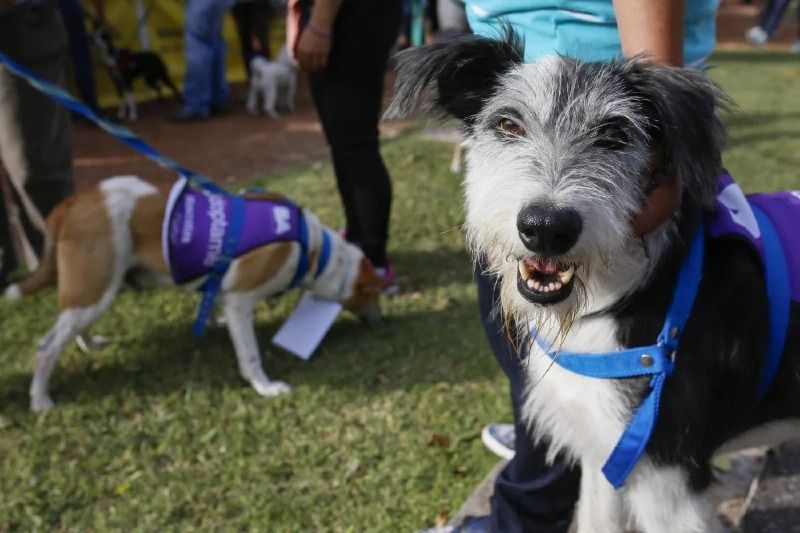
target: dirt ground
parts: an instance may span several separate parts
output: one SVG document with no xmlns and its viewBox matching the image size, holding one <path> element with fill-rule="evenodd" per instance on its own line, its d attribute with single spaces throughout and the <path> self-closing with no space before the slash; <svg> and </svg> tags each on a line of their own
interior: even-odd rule
<svg viewBox="0 0 800 533">
<path fill-rule="evenodd" d="M 297 110 L 274 121 L 263 116 L 251 116 L 244 110 L 245 84 L 234 84 L 231 88 L 231 104 L 229 112 L 206 121 L 174 124 L 166 119 L 178 111 L 179 106 L 171 101 L 142 103 L 139 107 L 139 120 L 125 124 L 160 152 L 188 168 L 205 175 L 223 184 L 233 184 L 254 176 L 280 171 L 305 162 L 314 161 L 327 156 L 328 151 L 305 80 L 301 78 L 297 101 Z M 97 181 L 114 175 L 133 174 L 156 180 L 174 180 L 173 172 L 157 166 L 104 131 L 81 120 L 76 122 L 74 133 L 75 151 L 75 175 L 78 188 L 84 188 Z M 409 123 L 393 122 L 381 126 L 383 137 L 391 137 L 406 127 Z M 386 95 L 390 94 L 393 76 L 388 75 Z"/>
<path fill-rule="evenodd" d="M 231 87 L 231 112 L 204 122 L 184 124 L 171 124 L 165 119 L 178 110 L 173 102 L 153 102 L 140 105 L 140 120 L 128 125 L 155 148 L 185 166 L 224 184 L 233 184 L 257 175 L 267 174 L 326 157 L 328 152 L 305 82 L 302 75 L 295 112 L 276 121 L 247 114 L 244 109 L 245 85 L 239 84 Z M 79 122 L 75 129 L 75 174 L 79 189 L 112 175 L 135 174 L 152 179 L 173 180 L 174 174 L 151 163 L 103 131 Z M 749 47 L 743 40 L 744 31 L 758 22 L 763 3 L 746 5 L 737 0 L 723 0 L 718 15 L 718 46 L 723 49 Z M 798 32 L 794 6 L 786 15 L 776 38 L 769 48 L 785 49 Z M 407 122 L 382 125 L 382 135 L 391 137 L 407 126 Z M 386 100 L 391 93 L 393 77 L 389 74 L 386 85 Z"/>
</svg>

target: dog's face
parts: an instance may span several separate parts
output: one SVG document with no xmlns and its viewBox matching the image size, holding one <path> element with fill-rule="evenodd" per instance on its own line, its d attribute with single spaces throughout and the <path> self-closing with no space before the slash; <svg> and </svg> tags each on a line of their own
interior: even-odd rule
<svg viewBox="0 0 800 533">
<path fill-rule="evenodd" d="M 351 295 L 344 303 L 344 307 L 354 313 L 362 320 L 368 324 L 372 325 L 378 322 L 381 317 L 381 313 L 379 299 L 382 292 L 388 285 L 387 281 L 376 273 L 374 268 L 368 259 L 362 257 L 358 265 L 358 271 L 354 281 Z"/>
<path fill-rule="evenodd" d="M 654 66 L 639 58 L 608 63 L 585 63 L 563 57 L 550 57 L 533 64 L 522 64 L 519 44 L 511 36 L 502 42 L 470 37 L 400 55 L 397 91 L 389 115 L 404 115 L 420 101 L 433 110 L 453 115 L 462 121 L 467 152 L 465 182 L 467 239 L 478 259 L 483 258 L 501 279 L 504 309 L 523 322 L 552 311 L 562 319 L 606 307 L 637 287 L 646 277 L 659 251 L 667 246 L 668 223 L 648 239 L 651 257 L 647 258 L 640 238 L 632 233 L 631 220 L 644 206 L 649 189 L 668 173 L 680 175 L 690 202 L 703 207 L 710 206 L 718 171 L 722 128 L 714 112 L 719 92 L 701 72 Z M 664 162 L 654 169 L 653 161 Z"/>
</svg>

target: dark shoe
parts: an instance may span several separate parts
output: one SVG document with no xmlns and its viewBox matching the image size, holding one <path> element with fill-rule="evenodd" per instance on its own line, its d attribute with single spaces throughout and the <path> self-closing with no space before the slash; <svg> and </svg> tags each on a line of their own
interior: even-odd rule
<svg viewBox="0 0 800 533">
<path fill-rule="evenodd" d="M 171 116 L 168 120 L 174 123 L 179 123 L 194 122 L 206 120 L 209 118 L 208 115 L 196 112 L 191 112 L 186 110 L 182 110 L 182 111 L 175 115 Z"/>
<path fill-rule="evenodd" d="M 229 108 L 227 104 L 212 104 L 209 106 L 210 116 L 214 116 L 226 114 L 229 112 Z"/>
</svg>

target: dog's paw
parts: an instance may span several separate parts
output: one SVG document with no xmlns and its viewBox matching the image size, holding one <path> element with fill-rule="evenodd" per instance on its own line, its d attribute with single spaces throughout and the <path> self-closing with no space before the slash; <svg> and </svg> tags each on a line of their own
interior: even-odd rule
<svg viewBox="0 0 800 533">
<path fill-rule="evenodd" d="M 272 380 L 265 383 L 253 382 L 252 384 L 259 395 L 266 397 L 273 397 L 288 393 L 291 391 L 291 387 L 287 384 L 285 382 Z"/>
<path fill-rule="evenodd" d="M 266 111 L 265 111 L 267 116 L 271 119 L 275 120 L 279 120 L 282 116 L 276 111 L 272 110 L 268 110 Z"/>
<path fill-rule="evenodd" d="M 258 115 L 258 111 L 256 106 L 254 105 L 247 105 L 246 110 L 247 108 L 247 112 L 251 115 L 256 116 Z"/>
<path fill-rule="evenodd" d="M 76 338 L 76 343 L 81 351 L 86 354 L 89 354 L 94 351 L 101 349 L 110 342 L 107 337 L 98 335 L 94 336 L 78 335 Z"/>
<path fill-rule="evenodd" d="M 31 397 L 31 401 L 30 405 L 31 411 L 36 412 L 45 412 L 51 410 L 55 404 L 48 394 L 44 395 Z"/>
</svg>

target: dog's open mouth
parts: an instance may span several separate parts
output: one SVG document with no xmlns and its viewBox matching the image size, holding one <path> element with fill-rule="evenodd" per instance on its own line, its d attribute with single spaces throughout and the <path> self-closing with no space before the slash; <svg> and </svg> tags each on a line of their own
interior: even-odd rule
<svg viewBox="0 0 800 533">
<path fill-rule="evenodd" d="M 538 304 L 551 304 L 559 302 L 567 298 L 572 292 L 574 284 L 575 265 L 552 258 L 547 259 L 532 257 L 518 261 L 517 287 L 521 295 L 530 302 Z"/>
</svg>

